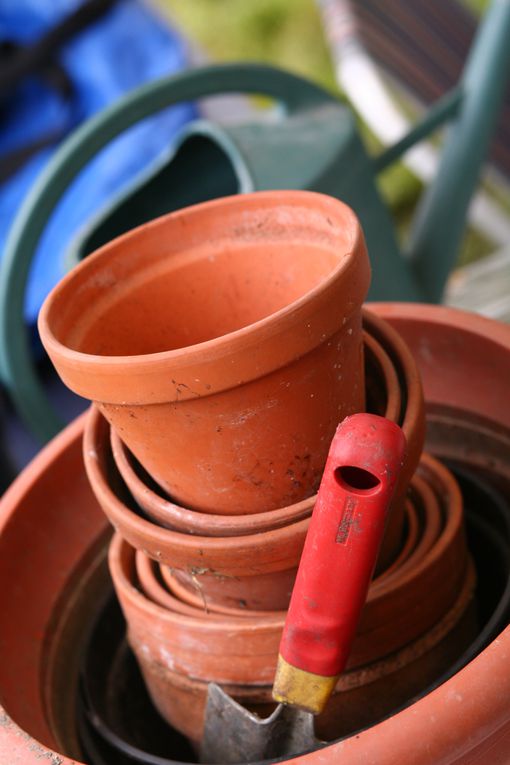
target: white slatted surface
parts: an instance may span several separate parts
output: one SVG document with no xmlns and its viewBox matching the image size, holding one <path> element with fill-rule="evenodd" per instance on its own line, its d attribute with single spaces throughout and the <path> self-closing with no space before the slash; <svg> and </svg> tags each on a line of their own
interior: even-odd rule
<svg viewBox="0 0 510 765">
<path fill-rule="evenodd" d="M 510 244 L 509 246 L 473 264 L 457 270 L 453 272 L 448 283 L 445 298 L 445 304 L 476 312 L 488 317 L 510 323 Z"/>
</svg>

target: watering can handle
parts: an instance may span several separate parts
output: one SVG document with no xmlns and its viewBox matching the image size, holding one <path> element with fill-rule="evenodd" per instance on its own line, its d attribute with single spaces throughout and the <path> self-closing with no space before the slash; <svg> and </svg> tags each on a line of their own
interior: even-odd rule
<svg viewBox="0 0 510 765">
<path fill-rule="evenodd" d="M 334 100 L 327 92 L 308 81 L 270 66 L 253 64 L 211 66 L 192 70 L 142 86 L 85 123 L 64 142 L 39 178 L 18 213 L 12 226 L 0 267 L 0 375 L 22 417 L 31 430 L 43 441 L 55 435 L 63 425 L 53 408 L 38 378 L 23 315 L 24 299 L 31 262 L 47 223 L 57 204 L 73 180 L 87 163 L 105 146 L 135 123 L 171 105 L 208 96 L 230 93 L 260 94 L 276 99 L 287 114 Z"/>
</svg>

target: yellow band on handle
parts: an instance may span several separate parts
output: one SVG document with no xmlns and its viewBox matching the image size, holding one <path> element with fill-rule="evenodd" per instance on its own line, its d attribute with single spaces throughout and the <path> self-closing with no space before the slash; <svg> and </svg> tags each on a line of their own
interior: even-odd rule
<svg viewBox="0 0 510 765">
<path fill-rule="evenodd" d="M 275 701 L 298 707 L 315 714 L 322 712 L 332 694 L 339 676 L 328 677 L 315 674 L 292 666 L 279 654 L 272 694 Z"/>
</svg>

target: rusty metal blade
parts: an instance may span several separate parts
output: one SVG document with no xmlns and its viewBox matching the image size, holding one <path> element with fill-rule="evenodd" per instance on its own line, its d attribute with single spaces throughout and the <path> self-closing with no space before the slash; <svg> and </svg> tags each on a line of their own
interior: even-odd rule
<svg viewBox="0 0 510 765">
<path fill-rule="evenodd" d="M 280 704 L 268 718 L 261 718 L 243 707 L 222 690 L 218 685 L 211 683 L 208 687 L 208 695 L 205 716 L 204 733 L 201 746 L 200 759 L 201 763 L 228 765 L 251 762 L 288 755 L 295 755 L 316 749 L 324 744 L 315 738 L 313 716 L 308 712 Z"/>
</svg>

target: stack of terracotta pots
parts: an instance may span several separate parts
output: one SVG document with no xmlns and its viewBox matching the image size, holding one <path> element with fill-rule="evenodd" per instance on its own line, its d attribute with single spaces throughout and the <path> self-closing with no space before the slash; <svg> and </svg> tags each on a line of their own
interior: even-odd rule
<svg viewBox="0 0 510 765">
<path fill-rule="evenodd" d="M 462 496 L 448 468 L 423 453 L 424 407 L 417 367 L 404 342 L 388 323 L 361 308 L 369 286 L 369 264 L 359 223 L 351 211 L 333 198 L 306 192 L 273 192 L 248 195 L 203 204 L 152 222 L 112 242 L 75 269 L 51 294 L 40 316 L 41 338 L 63 380 L 76 392 L 94 401 L 84 436 L 84 461 L 93 492 L 117 532 L 110 546 L 110 572 L 128 624 L 128 637 L 155 705 L 165 719 L 195 742 L 200 740 L 208 682 L 218 682 L 241 702 L 265 712 L 271 703 L 271 687 L 284 618 L 329 444 L 339 421 L 352 412 L 369 410 L 401 424 L 409 448 L 393 502 L 376 572 L 347 669 L 326 712 L 317 721 L 317 734 L 329 739 L 373 722 L 410 698 L 448 666 L 470 641 L 475 629 L 474 599 L 475 577 L 464 537 Z"/>
<path fill-rule="evenodd" d="M 483 629 L 461 660 L 449 665 L 438 688 L 422 687 L 423 697 L 376 724 L 341 741 L 294 759 L 304 765 L 331 763 L 392 765 L 396 762 L 418 762 L 422 765 L 478 765 L 507 761 L 510 744 L 510 698 L 508 603 L 510 584 L 510 510 L 510 415 L 507 405 L 510 375 L 510 327 L 464 312 L 424 305 L 379 305 L 373 309 L 407 341 L 423 379 L 427 418 L 427 448 L 460 466 L 478 481 L 478 475 L 506 502 L 506 527 L 490 507 L 490 491 L 474 513 L 470 494 L 465 494 L 470 506 L 471 547 L 476 555 L 477 573 L 484 588 L 477 593 Z M 110 591 L 104 561 L 108 523 L 93 495 L 84 470 L 82 455 L 84 420 L 82 416 L 50 443 L 14 483 L 0 503 L 0 581 L 9 584 L 0 589 L 0 695 L 0 760 L 1 764 L 38 765 L 42 759 L 67 765 L 118 761 L 114 755 L 98 758 L 77 733 L 76 706 L 78 672 L 88 632 Z M 109 698 L 115 699 L 115 730 L 128 741 L 143 744 L 134 731 L 143 721 L 138 715 L 126 718 L 126 702 L 138 693 L 125 684 L 108 686 Z M 182 750 L 170 736 L 158 761 L 178 760 Z M 90 681 L 100 682 L 105 673 L 105 663 L 90 665 Z M 145 738 L 146 756 L 138 761 L 156 762 L 152 738 Z M 110 634 L 110 611 L 106 611 L 105 629 Z M 117 728 L 119 718 L 126 719 L 129 727 Z"/>
</svg>

